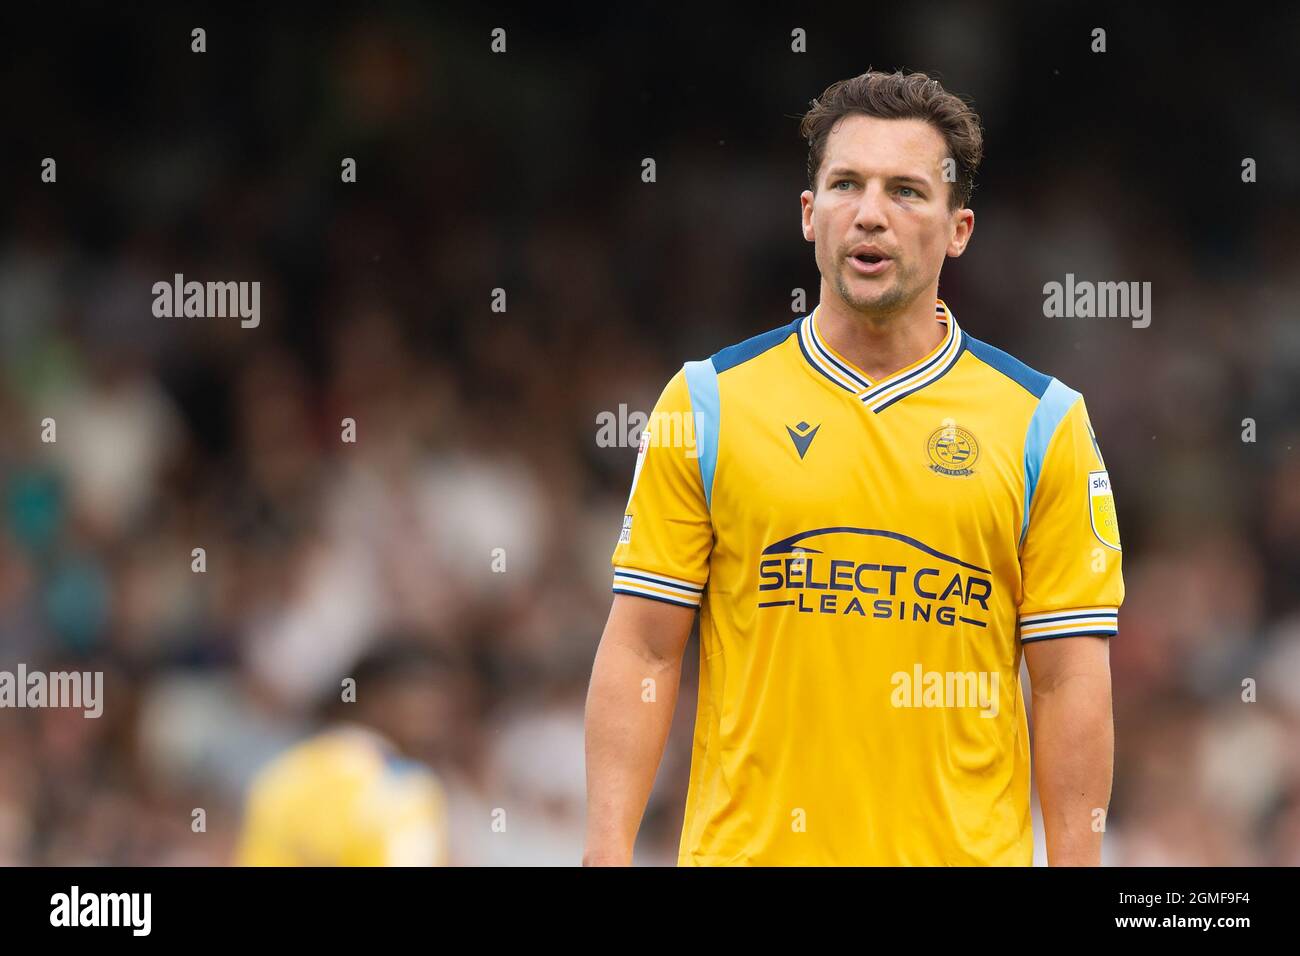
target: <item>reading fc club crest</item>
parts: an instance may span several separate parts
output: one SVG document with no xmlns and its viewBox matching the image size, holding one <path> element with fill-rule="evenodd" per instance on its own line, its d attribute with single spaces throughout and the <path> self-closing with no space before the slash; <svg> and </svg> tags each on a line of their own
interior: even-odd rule
<svg viewBox="0 0 1300 956">
<path fill-rule="evenodd" d="M 937 430 L 930 436 L 927 447 L 930 460 L 930 468 L 937 473 L 950 476 L 970 476 L 973 472 L 972 467 L 978 457 L 979 449 L 978 442 L 970 432 L 956 425 L 945 425 Z"/>
</svg>

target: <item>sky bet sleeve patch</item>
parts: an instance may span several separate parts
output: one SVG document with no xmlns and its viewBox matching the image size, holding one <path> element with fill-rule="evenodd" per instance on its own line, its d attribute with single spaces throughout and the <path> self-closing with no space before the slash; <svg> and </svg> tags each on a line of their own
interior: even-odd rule
<svg viewBox="0 0 1300 956">
<path fill-rule="evenodd" d="M 1100 542 L 1115 550 L 1121 550 L 1115 502 L 1113 496 L 1108 471 L 1093 471 L 1088 474 L 1088 486 L 1090 517 L 1093 531 Z"/>
</svg>

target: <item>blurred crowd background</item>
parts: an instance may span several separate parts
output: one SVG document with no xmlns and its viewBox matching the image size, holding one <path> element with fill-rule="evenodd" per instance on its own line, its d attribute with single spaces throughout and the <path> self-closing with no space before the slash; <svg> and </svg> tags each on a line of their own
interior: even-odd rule
<svg viewBox="0 0 1300 956">
<path fill-rule="evenodd" d="M 0 668 L 104 670 L 106 705 L 98 721 L 69 710 L 0 710 L 0 864 L 225 864 L 251 774 L 317 725 L 315 704 L 383 634 L 400 633 L 448 651 L 453 662 L 425 754 L 448 790 L 454 864 L 578 864 L 584 819 L 582 703 L 610 599 L 610 564 L 635 459 L 635 433 L 615 448 L 598 441 L 600 414 L 648 410 L 679 364 L 790 320 L 793 289 L 816 301 L 818 273 L 797 225 L 806 154 L 796 119 L 829 82 L 873 68 L 926 70 L 975 103 L 988 133 L 971 249 L 945 268 L 939 291 L 968 331 L 1083 391 L 1117 492 L 1128 592 L 1112 648 L 1118 757 L 1104 858 L 1108 864 L 1300 864 L 1300 251 L 1297 76 L 1281 69 L 1300 35 L 1297 11 L 1203 28 L 1156 13 L 919 3 L 877 12 L 749 11 L 744 19 L 674 18 L 647 4 L 591 15 L 438 12 L 400 4 L 378 12 L 251 13 L 239 20 L 92 6 L 8 34 L 0 222 Z M 693 639 L 670 742 L 636 851 L 638 864 L 672 864 L 681 827 L 696 690 Z M 1043 318 L 1042 285 L 1065 278 L 1152 282 L 1153 321 Z M 178 273 L 195 280 L 261 281 L 261 320 L 154 318 L 152 286 Z M 1107 53 L 1090 52 L 1092 27 L 1107 28 Z M 57 184 L 39 181 L 43 157 L 57 159 Z M 505 27 L 507 53 L 492 54 L 489 30 Z M 339 181 L 343 157 L 357 159 L 357 183 Z M 207 28 L 207 53 L 190 52 L 194 26 Z M 802 27 L 810 52 L 791 53 L 790 30 Z M 1258 183 L 1241 182 L 1243 158 L 1258 161 Z M 656 159 L 657 182 L 641 182 L 642 158 Z M 493 808 L 508 810 L 507 833 L 490 828 Z M 357 442 L 341 442 L 342 418 L 356 420 Z M 40 441 L 44 418 L 57 421 L 57 442 Z M 207 810 L 207 832 L 191 832 L 196 807 Z M 206 549 L 206 572 L 190 570 L 195 547 Z"/>
</svg>

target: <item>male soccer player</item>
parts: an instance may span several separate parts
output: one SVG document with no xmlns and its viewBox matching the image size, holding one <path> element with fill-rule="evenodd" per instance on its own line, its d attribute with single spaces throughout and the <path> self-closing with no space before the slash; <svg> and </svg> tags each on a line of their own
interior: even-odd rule
<svg viewBox="0 0 1300 956">
<path fill-rule="evenodd" d="M 1035 765 L 1050 865 L 1096 865 L 1111 782 L 1113 747 L 1108 649 L 1123 596 L 1120 543 L 1109 477 L 1080 393 L 969 334 L 937 292 L 943 259 L 962 255 L 974 231 L 970 197 L 983 146 L 979 120 L 966 103 L 923 74 L 870 72 L 832 85 L 804 117 L 810 188 L 801 195 L 802 227 L 821 274 L 819 300 L 811 314 L 684 366 L 667 384 L 644 433 L 613 564 L 615 600 L 595 659 L 587 706 L 588 826 L 584 863 L 626 865 L 671 723 L 683 651 L 698 608 L 700 619 L 700 682 L 690 779 L 679 856 L 681 865 L 1029 865 L 1032 861 L 1029 734 L 1019 672 L 1023 653 L 1032 681 Z"/>
</svg>

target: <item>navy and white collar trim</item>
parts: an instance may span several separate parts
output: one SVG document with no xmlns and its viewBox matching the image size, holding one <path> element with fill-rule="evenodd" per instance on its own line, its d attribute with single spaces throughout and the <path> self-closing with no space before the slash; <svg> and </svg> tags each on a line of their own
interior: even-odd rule
<svg viewBox="0 0 1300 956">
<path fill-rule="evenodd" d="M 956 364 L 965 345 L 965 336 L 945 302 L 940 299 L 936 301 L 936 319 L 948 326 L 945 338 L 934 350 L 918 362 L 874 383 L 859 369 L 837 354 L 827 345 L 816 327 L 817 309 L 799 323 L 799 342 L 804 355 L 812 367 L 839 387 L 849 392 L 872 411 L 878 413 L 896 402 L 942 377 Z"/>
</svg>

